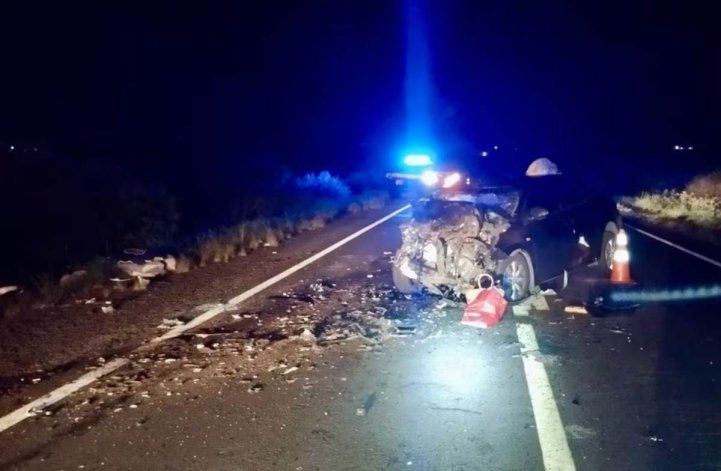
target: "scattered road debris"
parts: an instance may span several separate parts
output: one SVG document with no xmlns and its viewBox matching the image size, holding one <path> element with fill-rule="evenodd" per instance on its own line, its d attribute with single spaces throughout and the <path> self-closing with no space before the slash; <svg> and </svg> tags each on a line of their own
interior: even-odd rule
<svg viewBox="0 0 721 471">
<path fill-rule="evenodd" d="M 584 306 L 578 305 L 569 305 L 564 308 L 564 312 L 572 314 L 588 314 L 588 312 Z"/>
<path fill-rule="evenodd" d="M 20 287 L 16 286 L 12 285 L 14 286 L 4 286 L 0 287 L 0 296 L 4 295 L 11 292 L 17 291 L 19 288 Z"/>
</svg>

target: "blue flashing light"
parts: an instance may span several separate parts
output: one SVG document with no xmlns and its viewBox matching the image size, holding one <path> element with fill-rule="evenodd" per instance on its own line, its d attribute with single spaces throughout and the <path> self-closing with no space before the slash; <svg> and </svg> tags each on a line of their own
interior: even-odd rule
<svg viewBox="0 0 721 471">
<path fill-rule="evenodd" d="M 408 154 L 404 159 L 404 163 L 409 166 L 428 166 L 433 164 L 432 160 L 430 156 L 425 154 Z"/>
</svg>

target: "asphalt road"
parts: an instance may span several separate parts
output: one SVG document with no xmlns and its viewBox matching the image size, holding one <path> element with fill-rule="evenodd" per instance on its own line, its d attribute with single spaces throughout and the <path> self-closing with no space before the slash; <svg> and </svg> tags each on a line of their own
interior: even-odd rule
<svg viewBox="0 0 721 471">
<path fill-rule="evenodd" d="M 186 335 L 130 356 L 130 365 L 68 398 L 57 407 L 0 434 L 0 469 L 376 469 L 535 470 L 552 468 L 541 446 L 565 441 L 576 469 L 721 469 L 721 410 L 716 403 L 721 394 L 721 305 L 717 302 L 692 300 L 647 304 L 636 310 L 600 317 L 566 314 L 563 307 L 587 296 L 598 275 L 593 266 L 572 274 L 569 290 L 509 310 L 499 326 L 482 332 L 459 325 L 462 307 L 428 297 L 406 299 L 390 290 L 390 253 L 399 246 L 398 216 L 194 331 L 197 335 Z M 632 273 L 644 291 L 721 283 L 720 269 L 631 231 Z M 545 371 L 562 429 L 561 436 L 539 423 L 538 386 L 535 379 L 529 380 L 528 360 Z M 539 348 L 529 351 L 519 333 L 532 326 Z M 316 335 L 318 342 L 296 337 L 306 327 Z M 400 324 L 408 334 L 396 335 Z"/>
</svg>

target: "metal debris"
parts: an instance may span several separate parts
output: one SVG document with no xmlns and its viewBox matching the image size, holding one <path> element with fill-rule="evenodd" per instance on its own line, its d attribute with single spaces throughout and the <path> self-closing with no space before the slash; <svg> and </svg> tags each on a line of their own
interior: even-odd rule
<svg viewBox="0 0 721 471">
<path fill-rule="evenodd" d="M 408 223 L 401 226 L 403 242 L 393 261 L 398 270 L 405 274 L 410 271 L 414 273 L 416 279 L 432 292 L 442 295 L 441 286 L 451 288 L 458 297 L 467 290 L 475 288 L 479 277 L 484 274 L 495 273 L 500 255 L 495 247 L 500 237 L 510 226 L 509 220 L 501 215 L 503 202 L 498 203 L 499 207 L 495 210 L 483 202 L 474 202 L 479 204 L 439 199 L 430 199 L 419 204 L 414 211 L 414 218 Z M 497 200 L 501 195 L 495 195 Z"/>
</svg>

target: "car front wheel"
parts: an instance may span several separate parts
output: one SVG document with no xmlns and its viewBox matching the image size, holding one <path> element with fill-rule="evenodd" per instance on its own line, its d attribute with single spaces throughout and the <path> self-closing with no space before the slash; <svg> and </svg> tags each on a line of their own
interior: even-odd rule
<svg viewBox="0 0 721 471">
<path fill-rule="evenodd" d="M 529 297 L 533 282 L 533 275 L 532 266 L 529 261 L 529 257 L 519 250 L 510 253 L 512 254 L 506 259 L 502 273 L 503 279 L 503 287 L 507 299 L 512 302 L 516 302 Z"/>
<path fill-rule="evenodd" d="M 600 262 L 606 270 L 611 270 L 613 263 L 613 258 L 616 247 L 616 238 L 617 232 L 606 230 L 603 235 L 601 251 Z"/>
</svg>

